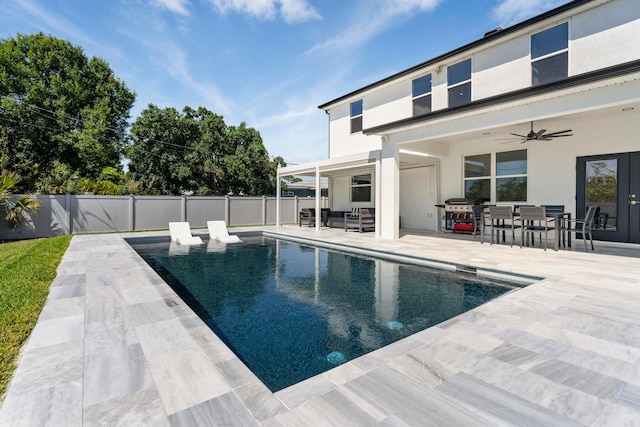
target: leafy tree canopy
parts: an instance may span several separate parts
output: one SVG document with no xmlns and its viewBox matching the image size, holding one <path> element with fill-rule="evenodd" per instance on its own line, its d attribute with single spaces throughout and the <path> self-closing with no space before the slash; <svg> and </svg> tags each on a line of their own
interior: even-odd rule
<svg viewBox="0 0 640 427">
<path fill-rule="evenodd" d="M 133 124 L 130 131 L 130 146 L 127 153 L 130 177 L 140 183 L 139 191 L 143 193 L 168 194 L 224 195 L 229 194 L 262 195 L 272 193 L 275 186 L 275 178 L 278 165 L 284 165 L 282 158 L 270 159 L 258 131 L 242 123 L 238 126 L 227 126 L 222 117 L 202 107 L 196 109 L 186 106 L 181 113 L 173 108 L 160 108 L 150 103 Z"/>
<path fill-rule="evenodd" d="M 104 60 L 96 57 L 87 58 L 82 49 L 66 41 L 40 33 L 32 35 L 17 34 L 16 38 L 0 39 L 0 168 L 20 174 L 27 190 L 47 191 L 47 185 L 65 175 L 97 182 L 106 167 L 119 168 L 130 111 L 136 96 L 122 80 L 118 79 Z"/>
</svg>

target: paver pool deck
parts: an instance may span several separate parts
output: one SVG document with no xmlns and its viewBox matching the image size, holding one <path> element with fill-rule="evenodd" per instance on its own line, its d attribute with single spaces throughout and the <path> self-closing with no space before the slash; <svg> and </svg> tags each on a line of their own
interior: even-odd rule
<svg viewBox="0 0 640 427">
<path fill-rule="evenodd" d="M 252 228 L 300 239 L 436 261 L 440 263 L 545 278 L 445 322 L 276 393 L 271 393 L 124 240 L 127 234 L 75 235 L 60 265 L 47 302 L 24 351 L 0 411 L 0 426 L 254 426 L 383 426 L 582 425 L 597 426 L 640 425 L 640 258 L 574 251 L 548 251 L 408 234 L 395 241 L 376 240 L 373 234 L 292 227 Z"/>
</svg>

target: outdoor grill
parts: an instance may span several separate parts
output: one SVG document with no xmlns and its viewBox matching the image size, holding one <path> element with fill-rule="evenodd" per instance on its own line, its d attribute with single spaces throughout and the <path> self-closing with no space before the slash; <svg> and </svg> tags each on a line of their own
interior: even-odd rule
<svg viewBox="0 0 640 427">
<path fill-rule="evenodd" d="M 474 231 L 475 224 L 474 226 L 473 205 L 480 205 L 484 203 L 484 199 L 451 198 L 444 201 L 444 205 L 437 205 L 437 206 L 445 209 L 444 222 L 445 230 L 462 231 Z"/>
<path fill-rule="evenodd" d="M 451 198 L 446 200 L 445 201 L 444 208 L 446 212 L 463 213 L 472 213 L 472 207 L 473 205 L 482 203 L 482 199 L 479 200 L 480 203 L 476 200 L 476 201 L 464 198 Z"/>
</svg>

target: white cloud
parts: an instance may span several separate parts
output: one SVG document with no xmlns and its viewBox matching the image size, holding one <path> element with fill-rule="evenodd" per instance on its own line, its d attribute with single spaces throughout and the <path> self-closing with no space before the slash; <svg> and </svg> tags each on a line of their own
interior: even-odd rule
<svg viewBox="0 0 640 427">
<path fill-rule="evenodd" d="M 210 0 L 220 13 L 234 12 L 248 15 L 254 18 L 262 20 L 274 20 L 278 14 L 288 23 L 292 23 L 301 22 L 314 19 L 321 19 L 321 17 L 313 7 L 305 0 Z"/>
<path fill-rule="evenodd" d="M 177 13 L 184 16 L 189 16 L 189 9 L 188 11 L 189 0 L 152 0 L 152 4 L 159 7 L 167 10 L 171 12 Z"/>
<path fill-rule="evenodd" d="M 501 0 L 500 4 L 494 9 L 494 16 L 500 25 L 509 26 L 527 19 L 552 9 L 566 2 L 565 0 Z"/>
<path fill-rule="evenodd" d="M 315 9 L 303 0 L 281 0 L 281 6 L 280 11 L 286 23 L 293 23 L 322 18 Z"/>
<path fill-rule="evenodd" d="M 348 28 L 333 37 L 318 44 L 307 50 L 304 54 L 311 54 L 323 51 L 328 51 L 334 54 L 338 51 L 343 52 L 348 51 L 362 45 L 390 27 L 398 25 L 401 20 L 411 18 L 414 13 L 430 11 L 436 8 L 443 0 L 392 0 L 370 1 L 366 2 L 366 15 L 358 14 L 358 19 Z"/>
</svg>

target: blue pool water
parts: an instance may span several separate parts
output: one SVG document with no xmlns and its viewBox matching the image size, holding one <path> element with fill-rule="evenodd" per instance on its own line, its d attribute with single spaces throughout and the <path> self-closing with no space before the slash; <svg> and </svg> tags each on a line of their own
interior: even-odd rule
<svg viewBox="0 0 640 427">
<path fill-rule="evenodd" d="M 228 245 L 212 244 L 178 250 L 166 240 L 150 239 L 130 239 L 129 243 L 204 321 L 273 392 L 318 374 L 469 310 L 512 289 L 508 284 L 482 279 L 467 273 L 458 273 L 361 257 L 281 240 L 257 236 L 243 238 L 243 243 Z"/>
</svg>

